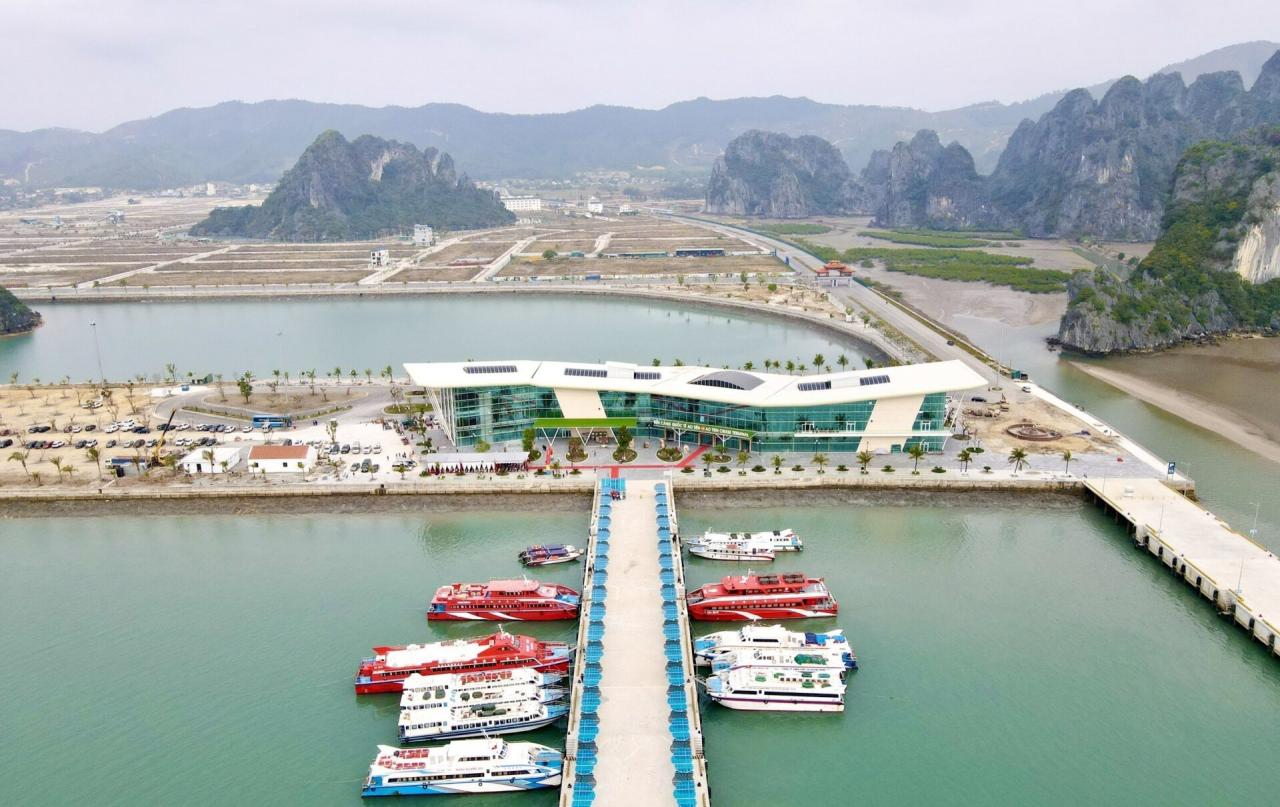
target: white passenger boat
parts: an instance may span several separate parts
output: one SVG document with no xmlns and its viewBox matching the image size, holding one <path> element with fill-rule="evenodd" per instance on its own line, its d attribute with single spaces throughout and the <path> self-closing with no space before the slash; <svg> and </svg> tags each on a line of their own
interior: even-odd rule
<svg viewBox="0 0 1280 807">
<path fill-rule="evenodd" d="M 766 546 L 776 552 L 799 551 L 803 549 L 803 543 L 792 528 L 772 531 L 747 533 L 720 533 L 708 531 L 701 536 L 686 539 L 685 543 L 692 550 L 696 546 L 716 546 L 731 543 L 748 543 Z"/>
<path fill-rule="evenodd" d="M 560 784 L 563 760 L 560 752 L 543 745 L 524 742 L 508 742 L 497 739 L 455 740 L 440 747 L 404 749 L 381 745 L 361 790 L 362 797 L 417 795 L 438 795 L 506 792 L 556 786 Z"/>
<path fill-rule="evenodd" d="M 443 709 L 407 709 L 401 711 L 398 726 L 399 740 L 406 742 L 418 742 L 485 735 L 496 735 L 526 731 L 550 725 L 566 713 L 569 707 L 561 703 L 546 703 L 523 701 L 510 703 L 483 703 Z"/>
<path fill-rule="evenodd" d="M 696 556 L 714 560 L 735 561 L 773 561 L 776 553 L 771 547 L 762 542 L 744 541 L 690 545 L 690 553 Z"/>
<path fill-rule="evenodd" d="M 400 703 L 402 710 L 448 709 L 480 704 L 507 704 L 524 702 L 551 703 L 562 700 L 568 692 L 564 688 L 529 684 L 466 690 L 438 688 L 404 689 Z"/>
<path fill-rule="evenodd" d="M 719 655 L 740 650 L 780 648 L 803 649 L 828 649 L 840 652 L 844 658 L 848 669 L 857 669 L 857 661 L 843 631 L 839 629 L 823 633 L 793 631 L 776 625 L 747 625 L 737 630 L 716 632 L 695 638 L 693 650 L 696 664 L 706 665 Z"/>
<path fill-rule="evenodd" d="M 842 676 L 851 668 L 851 657 L 845 652 L 838 649 L 812 648 L 738 648 L 716 655 L 711 661 L 712 672 L 716 673 L 748 667 L 771 667 L 804 670 L 833 671 Z"/>
<path fill-rule="evenodd" d="M 529 699 L 550 702 L 560 699 L 567 691 L 554 685 L 564 678 L 560 673 L 543 672 L 530 668 L 511 669 L 459 674 L 411 675 L 404 681 L 401 702 L 402 708 L 436 708 L 444 706 L 461 706 L 478 702 L 500 702 Z"/>
<path fill-rule="evenodd" d="M 799 670 L 788 668 L 754 667 L 736 669 L 708 676 L 705 685 L 709 698 L 726 707 L 739 710 L 836 712 L 844 709 L 845 685 L 837 671 Z"/>
</svg>

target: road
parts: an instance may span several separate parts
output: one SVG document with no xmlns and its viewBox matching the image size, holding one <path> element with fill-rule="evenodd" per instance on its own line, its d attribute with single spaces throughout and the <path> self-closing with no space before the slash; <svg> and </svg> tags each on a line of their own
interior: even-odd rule
<svg viewBox="0 0 1280 807">
<path fill-rule="evenodd" d="M 858 283 L 830 288 L 832 294 L 838 299 L 862 309 L 883 320 L 939 360 L 962 360 L 986 378 L 994 380 L 996 376 L 990 366 L 957 344 L 948 344 L 948 338 L 885 298 L 874 290 Z M 816 277 L 815 272 L 823 266 L 823 261 L 793 245 L 779 239 L 727 225 L 698 218 L 675 216 L 673 218 L 686 218 L 729 235 L 746 235 L 774 250 L 800 273 L 812 279 Z"/>
</svg>

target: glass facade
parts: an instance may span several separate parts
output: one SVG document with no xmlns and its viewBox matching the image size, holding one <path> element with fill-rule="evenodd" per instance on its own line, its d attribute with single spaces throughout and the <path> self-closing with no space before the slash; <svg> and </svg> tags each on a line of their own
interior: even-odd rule
<svg viewBox="0 0 1280 807">
<path fill-rule="evenodd" d="M 876 404 L 875 400 L 805 407 L 762 407 L 734 405 L 680 397 L 603 390 L 598 394 L 607 416 L 637 418 L 636 437 L 678 439 L 684 443 L 723 443 L 731 448 L 747 447 L 759 451 L 857 451 Z M 533 426 L 535 418 L 564 418 L 553 389 L 526 385 L 489 387 L 465 387 L 441 391 L 441 416 L 454 424 L 453 438 L 459 446 L 471 446 L 481 439 L 491 444 L 520 441 L 523 431 Z M 929 433 L 945 430 L 946 393 L 926 394 L 912 426 L 913 434 L 894 450 L 905 450 L 915 443 L 923 443 L 928 450 L 942 450 L 946 437 Z"/>
</svg>

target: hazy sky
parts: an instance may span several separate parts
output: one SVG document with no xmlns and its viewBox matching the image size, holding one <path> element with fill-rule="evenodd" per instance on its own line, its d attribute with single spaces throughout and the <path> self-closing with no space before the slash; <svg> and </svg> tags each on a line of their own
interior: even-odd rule
<svg viewBox="0 0 1280 807">
<path fill-rule="evenodd" d="M 25 129 L 56 125 L 97 130 L 180 106 L 202 106 L 233 99 L 297 98 L 378 105 L 453 101 L 490 111 L 523 112 L 563 111 L 598 103 L 653 107 L 699 96 L 800 95 L 827 102 L 881 104 L 943 109 L 986 100 L 1019 101 L 1051 90 L 1086 85 L 1127 73 L 1145 76 L 1160 67 L 1228 44 L 1259 39 L 1280 40 L 1280 4 L 1275 0 L 898 0 L 827 2 L 815 0 L 649 0 L 645 2 L 550 0 L 306 0 L 0 0 L 0 128 Z"/>
</svg>

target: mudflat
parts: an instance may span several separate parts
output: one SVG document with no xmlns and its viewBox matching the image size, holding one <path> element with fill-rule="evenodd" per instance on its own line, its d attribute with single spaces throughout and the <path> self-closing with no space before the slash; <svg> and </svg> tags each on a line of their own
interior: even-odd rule
<svg viewBox="0 0 1280 807">
<path fill-rule="evenodd" d="M 1280 394 L 1280 339 L 1244 338 L 1227 340 L 1216 344 L 1180 347 L 1157 354 L 1125 356 L 1098 361 L 1074 361 L 1073 366 L 1144 401 L 1218 434 L 1262 456 L 1280 462 L 1280 408 L 1274 404 Z"/>
</svg>

